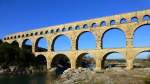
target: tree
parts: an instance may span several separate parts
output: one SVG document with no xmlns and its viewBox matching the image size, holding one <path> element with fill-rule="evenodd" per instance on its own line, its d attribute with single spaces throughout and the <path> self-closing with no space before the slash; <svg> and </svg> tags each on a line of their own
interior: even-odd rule
<svg viewBox="0 0 150 84">
<path fill-rule="evenodd" d="M 0 39 L 0 46 L 3 42 L 2 39 Z"/>
</svg>

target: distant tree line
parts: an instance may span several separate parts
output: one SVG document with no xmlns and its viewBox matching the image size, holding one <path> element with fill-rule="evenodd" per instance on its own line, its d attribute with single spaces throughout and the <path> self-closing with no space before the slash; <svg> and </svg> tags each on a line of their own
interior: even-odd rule
<svg viewBox="0 0 150 84">
<path fill-rule="evenodd" d="M 6 69 L 10 67 L 8 66 L 16 66 L 18 68 L 27 68 L 31 66 L 35 66 L 39 65 L 37 64 L 35 56 L 33 55 L 30 49 L 25 48 L 21 48 L 17 45 L 14 43 L 10 44 L 6 42 L 3 42 L 1 39 L 0 41 L 0 65 L 2 69 Z"/>
</svg>

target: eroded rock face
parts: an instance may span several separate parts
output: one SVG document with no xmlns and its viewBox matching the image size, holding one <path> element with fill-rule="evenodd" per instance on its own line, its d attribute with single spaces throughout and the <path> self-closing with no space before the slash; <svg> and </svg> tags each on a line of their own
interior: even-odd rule
<svg viewBox="0 0 150 84">
<path fill-rule="evenodd" d="M 63 73 L 60 78 L 60 79 L 59 83 L 60 82 L 63 84 L 77 84 L 81 82 L 87 83 L 94 78 L 95 74 L 95 72 L 90 70 L 90 69 L 83 68 L 73 69 L 70 68 L 65 71 Z"/>
<path fill-rule="evenodd" d="M 146 73 L 148 77 L 148 74 L 150 74 L 150 71 L 149 73 L 150 68 L 138 69 L 130 71 L 127 70 L 122 68 L 114 68 L 106 70 L 102 72 L 97 73 L 93 71 L 89 70 L 91 69 L 83 68 L 73 69 L 69 68 L 68 70 L 64 71 L 62 75 L 61 75 L 59 80 L 58 80 L 56 84 L 145 84 L 143 79 L 142 78 L 144 75 L 146 78 Z"/>
</svg>

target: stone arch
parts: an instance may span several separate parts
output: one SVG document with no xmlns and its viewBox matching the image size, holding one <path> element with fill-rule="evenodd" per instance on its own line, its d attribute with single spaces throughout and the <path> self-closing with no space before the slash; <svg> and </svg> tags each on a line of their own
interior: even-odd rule
<svg viewBox="0 0 150 84">
<path fill-rule="evenodd" d="M 106 26 L 106 24 L 107 26 L 106 21 L 102 21 L 100 24 L 101 27 Z"/>
<path fill-rule="evenodd" d="M 47 60 L 45 56 L 43 55 L 38 55 L 37 57 L 36 55 L 35 62 L 36 60 L 36 65 L 39 70 L 43 70 L 46 71 L 47 69 L 48 64 L 47 66 Z"/>
<path fill-rule="evenodd" d="M 111 68 L 111 67 L 115 67 L 119 65 L 121 67 L 125 68 L 126 64 L 125 63 L 126 63 L 126 57 L 121 53 L 116 51 L 109 52 L 104 55 L 101 62 L 101 65 L 104 70 L 105 68 Z M 114 54 L 114 56 L 111 56 L 110 58 L 109 55 L 111 55 Z M 120 65 L 120 63 L 123 63 L 123 65 Z M 107 66 L 105 62 L 107 61 Z M 109 65 L 109 61 L 110 61 L 110 65 Z M 117 58 L 119 56 L 120 58 Z M 120 63 L 117 62 L 120 62 Z M 116 55 L 115 54 L 116 54 Z M 120 55 L 120 56 L 119 55 Z M 109 58 L 108 57 L 109 57 Z"/>
<path fill-rule="evenodd" d="M 94 28 L 98 27 L 97 26 L 97 24 L 96 23 L 92 23 L 91 27 Z"/>
<path fill-rule="evenodd" d="M 134 62 L 134 68 L 145 68 L 150 67 L 150 50 L 144 50 L 140 52 L 135 55 Z"/>
<path fill-rule="evenodd" d="M 80 26 L 78 24 L 76 27 L 75 25 L 75 30 L 80 30 Z"/>
<path fill-rule="evenodd" d="M 30 33 L 30 36 L 33 36 L 33 33 Z"/>
<path fill-rule="evenodd" d="M 94 69 L 96 66 L 96 61 L 94 56 L 88 53 L 83 53 L 79 55 L 76 60 L 76 68 L 81 67 L 85 68 L 89 68 Z"/>
<path fill-rule="evenodd" d="M 143 21 L 147 21 L 150 20 L 150 15 L 144 15 L 143 17 Z"/>
<path fill-rule="evenodd" d="M 68 29 L 69 31 L 73 30 L 73 27 L 71 25 Z"/>
<path fill-rule="evenodd" d="M 24 34 L 23 33 L 22 38 L 24 38 Z"/>
<path fill-rule="evenodd" d="M 150 46 L 150 45 L 149 42 L 150 44 L 150 39 L 148 37 L 144 37 L 143 34 L 147 35 L 146 36 L 150 35 L 149 29 L 150 31 L 149 27 L 150 29 L 150 24 L 144 24 L 142 25 L 138 26 L 140 27 L 135 28 L 135 31 L 134 29 L 132 36 L 133 34 L 133 47 L 146 47 Z M 147 30 L 147 31 L 146 32 L 146 30 Z"/>
<path fill-rule="evenodd" d="M 43 31 L 42 32 L 41 30 L 40 35 L 43 35 Z"/>
<path fill-rule="evenodd" d="M 50 32 L 50 33 L 54 33 L 54 32 L 53 28 Z"/>
<path fill-rule="evenodd" d="M 15 41 L 11 42 L 11 46 L 12 45 L 16 47 L 19 47 L 19 41 L 18 43 L 15 39 Z"/>
<path fill-rule="evenodd" d="M 57 36 L 53 39 L 51 47 L 52 51 L 57 51 L 57 47 L 56 49 L 55 46 L 56 40 L 62 37 L 66 37 L 64 38 L 62 39 L 64 40 L 60 40 L 63 42 L 58 44 L 61 44 L 63 47 L 64 48 L 66 49 L 58 49 L 58 51 L 63 50 L 71 50 L 71 39 L 67 36 L 63 34 Z M 64 42 L 62 41 L 65 40 Z M 56 45 L 57 45 L 57 44 L 56 43 Z M 69 47 L 69 45 L 70 45 L 70 46 Z"/>
<path fill-rule="evenodd" d="M 58 75 L 63 73 L 66 69 L 71 68 L 71 63 L 69 58 L 67 58 L 69 57 L 63 54 L 58 54 L 54 56 L 52 60 L 51 65 L 52 68 L 56 67 L 56 72 Z"/>
<path fill-rule="evenodd" d="M 63 32 L 67 31 L 66 28 L 63 28 L 62 31 Z"/>
<path fill-rule="evenodd" d="M 127 19 L 123 18 L 120 20 L 120 24 L 124 24 L 127 23 Z"/>
<path fill-rule="evenodd" d="M 20 38 L 20 35 L 18 35 L 18 38 Z"/>
<path fill-rule="evenodd" d="M 59 27 L 56 31 L 56 32 L 60 32 L 60 31 Z"/>
<path fill-rule="evenodd" d="M 23 40 L 22 44 L 22 48 L 31 50 L 32 52 L 32 41 L 30 39 L 27 39 Z"/>
<path fill-rule="evenodd" d="M 76 48 L 78 51 L 79 49 L 89 49 L 90 48 L 90 49 L 95 49 L 96 48 L 96 38 L 92 32 L 88 31 L 81 32 L 78 36 L 76 40 Z M 90 42 L 87 42 L 83 44 L 82 40 L 86 40 L 87 41 L 87 40 L 89 41 L 90 40 Z M 81 48 L 81 43 L 82 43 L 82 47 L 84 45 L 85 47 L 84 48 Z M 82 35 L 84 39 L 81 40 L 81 42 L 80 41 L 81 38 L 82 38 Z M 87 36 L 83 36 L 87 34 L 89 34 L 88 37 Z M 87 45 L 85 46 L 85 45 Z M 86 47 L 87 46 L 87 47 Z"/>
<path fill-rule="evenodd" d="M 46 29 L 45 34 L 48 34 L 50 32 L 47 30 Z"/>
<path fill-rule="evenodd" d="M 35 32 L 35 36 L 39 35 L 38 34 L 38 32 Z"/>
<path fill-rule="evenodd" d="M 47 39 L 43 37 L 39 37 L 36 41 L 35 46 L 35 51 L 38 52 L 44 52 L 48 51 L 48 43 Z M 44 44 L 45 44 L 45 45 L 44 46 Z"/>
<path fill-rule="evenodd" d="M 101 40 L 102 42 L 101 42 L 102 48 L 120 48 L 121 47 L 122 48 L 122 47 L 126 47 L 126 35 L 125 32 L 121 28 L 111 28 L 107 30 L 102 34 L 102 37 Z M 110 47 L 110 45 L 108 45 L 110 43 L 110 41 L 107 40 L 107 39 L 105 39 L 105 34 L 107 36 L 107 32 L 110 39 L 109 40 L 111 39 L 111 40 L 114 40 L 115 42 L 111 42 L 112 43 L 115 44 L 115 46 L 114 45 Z M 113 31 L 113 30 L 115 30 L 115 33 L 109 35 L 109 32 Z M 117 38 L 118 36 L 114 36 L 116 34 L 120 33 L 121 35 L 119 35 L 120 36 L 120 38 Z M 121 39 L 118 44 L 118 41 L 116 40 Z M 116 39 L 110 38 L 112 36 Z M 123 40 L 123 42 L 120 42 L 121 40 Z M 118 32 L 116 33 L 116 32 Z M 106 41 L 105 40 L 106 40 Z M 108 41 L 108 42 L 107 42 Z M 112 44 L 111 45 L 112 45 Z M 117 46 L 116 46 L 117 45 Z"/>
<path fill-rule="evenodd" d="M 84 29 L 87 29 L 88 27 L 87 23 L 86 25 L 85 23 L 83 26 Z"/>
<path fill-rule="evenodd" d="M 111 20 L 110 23 L 111 26 L 116 24 L 116 21 L 115 20 Z"/>
<path fill-rule="evenodd" d="M 136 23 L 134 22 L 138 22 L 138 18 L 136 16 L 131 18 L 131 22 Z"/>
</svg>

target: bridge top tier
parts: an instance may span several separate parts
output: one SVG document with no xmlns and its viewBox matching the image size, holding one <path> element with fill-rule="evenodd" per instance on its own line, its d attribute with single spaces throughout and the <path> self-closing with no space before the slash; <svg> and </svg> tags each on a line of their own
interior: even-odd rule
<svg viewBox="0 0 150 84">
<path fill-rule="evenodd" d="M 129 23 L 133 22 L 131 20 L 132 18 L 143 19 L 144 16 L 150 16 L 150 10 L 142 10 L 144 11 L 139 11 L 127 13 L 117 15 L 109 16 L 104 17 L 100 18 L 93 19 L 81 21 L 69 23 L 68 24 L 64 24 L 53 26 L 37 29 L 23 32 L 21 32 L 10 35 L 4 37 L 4 40 L 13 40 L 19 38 L 23 38 L 27 37 L 40 35 L 47 34 L 57 34 L 55 33 L 62 31 L 60 32 L 64 32 L 71 31 L 81 29 L 87 27 L 91 27 L 91 28 L 95 25 L 99 26 L 100 27 L 104 27 L 109 26 L 109 27 L 113 25 L 119 25 L 124 23 L 121 23 L 121 20 L 125 20 L 127 25 L 127 23 Z M 110 23 L 112 22 L 115 22 L 115 24 Z"/>
</svg>

